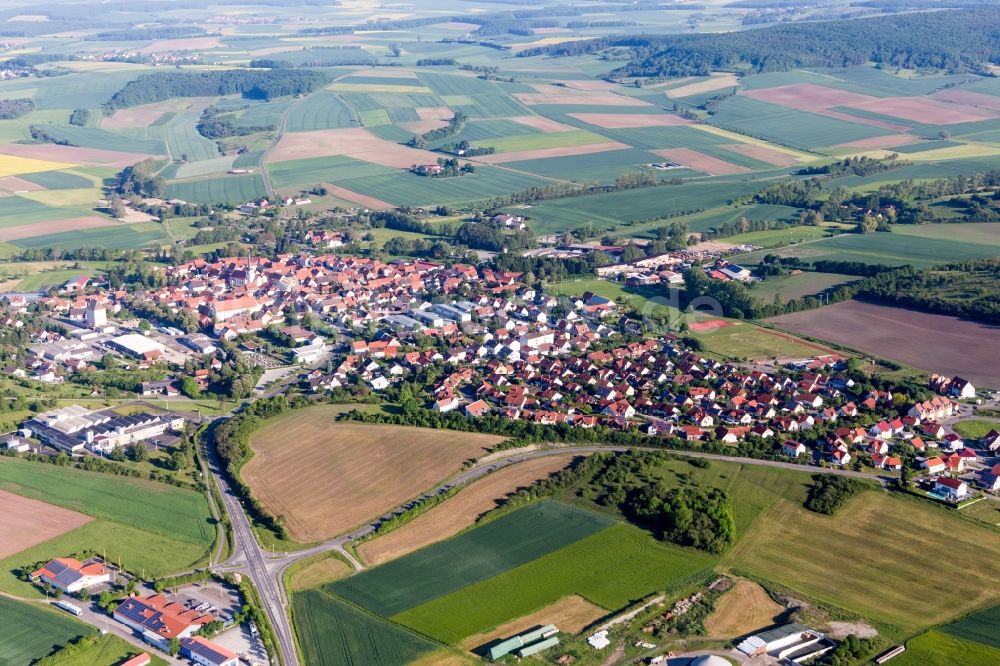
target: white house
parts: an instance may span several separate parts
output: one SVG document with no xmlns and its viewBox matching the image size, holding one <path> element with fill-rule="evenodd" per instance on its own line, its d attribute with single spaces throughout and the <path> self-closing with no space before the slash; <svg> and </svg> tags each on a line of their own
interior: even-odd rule
<svg viewBox="0 0 1000 666">
<path fill-rule="evenodd" d="M 74 558 L 58 558 L 49 562 L 40 569 L 35 571 L 31 575 L 32 580 L 53 586 L 69 593 L 74 593 L 84 589 L 89 589 L 110 581 L 112 574 L 101 562 L 95 561 L 81 562 Z"/>
<path fill-rule="evenodd" d="M 968 484 L 963 480 L 942 476 L 937 478 L 934 489 L 935 493 L 948 499 L 953 500 L 960 500 L 964 498 L 968 495 Z"/>
</svg>

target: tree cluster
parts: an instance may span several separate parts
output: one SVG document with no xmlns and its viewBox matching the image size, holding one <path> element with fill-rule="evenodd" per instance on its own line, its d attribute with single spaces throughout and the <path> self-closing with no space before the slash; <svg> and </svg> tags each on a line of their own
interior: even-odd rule
<svg viewBox="0 0 1000 666">
<path fill-rule="evenodd" d="M 14 99 L 0 99 L 0 120 L 6 120 L 15 119 L 25 115 L 35 109 L 35 105 L 32 99 L 28 98 L 18 98 Z"/>
<path fill-rule="evenodd" d="M 812 511 L 829 515 L 833 515 L 852 497 L 867 489 L 869 485 L 862 481 L 843 476 L 828 474 L 818 474 L 813 476 L 813 483 L 810 488 L 804 507 Z"/>
<path fill-rule="evenodd" d="M 234 69 L 192 72 L 188 71 L 146 74 L 126 84 L 122 89 L 115 93 L 105 106 L 111 110 L 158 102 L 177 97 L 212 97 L 238 94 L 250 99 L 270 100 L 277 97 L 310 93 L 329 82 L 329 77 L 322 72 L 295 69 L 253 70 Z"/>
</svg>

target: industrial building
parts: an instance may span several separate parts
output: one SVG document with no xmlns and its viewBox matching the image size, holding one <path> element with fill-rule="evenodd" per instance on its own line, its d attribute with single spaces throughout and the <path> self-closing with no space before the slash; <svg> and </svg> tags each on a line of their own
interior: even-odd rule
<svg viewBox="0 0 1000 666">
<path fill-rule="evenodd" d="M 168 432 L 183 432 L 185 419 L 175 413 L 153 414 L 145 412 L 127 415 L 121 415 L 109 410 L 92 411 L 79 405 L 71 405 L 36 415 L 24 424 L 22 431 L 24 435 L 36 438 L 45 444 L 70 453 L 77 453 L 86 448 L 98 453 L 110 453 L 117 445 L 122 447 L 163 435 Z"/>
<path fill-rule="evenodd" d="M 119 336 L 111 339 L 107 344 L 111 349 L 138 359 L 150 361 L 158 359 L 166 349 L 164 345 L 143 335 L 133 333 Z"/>
<path fill-rule="evenodd" d="M 238 666 L 239 662 L 237 654 L 210 641 L 199 636 L 193 636 L 180 639 L 180 654 L 203 666 Z"/>
<path fill-rule="evenodd" d="M 786 660 L 793 663 L 799 663 L 811 659 L 832 649 L 836 645 L 823 634 L 798 623 L 789 623 L 746 638 L 737 646 L 738 650 L 749 657 L 756 657 L 767 655 L 782 661 Z"/>
</svg>

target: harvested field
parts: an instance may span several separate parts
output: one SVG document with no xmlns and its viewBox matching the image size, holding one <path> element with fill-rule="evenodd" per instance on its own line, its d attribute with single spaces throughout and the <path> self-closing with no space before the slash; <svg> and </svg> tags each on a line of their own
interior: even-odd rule
<svg viewBox="0 0 1000 666">
<path fill-rule="evenodd" d="M 36 160 L 63 163 L 60 165 L 38 170 L 53 170 L 67 168 L 76 165 L 102 165 L 115 167 L 131 165 L 144 158 L 150 156 L 144 154 L 105 150 L 101 149 L 51 144 L 5 144 L 0 149 L 5 154 Z M 0 165 L 4 164 L 5 158 L 0 155 Z"/>
<path fill-rule="evenodd" d="M 337 129 L 297 132 L 283 135 L 276 147 L 269 157 L 268 162 L 275 162 L 332 155 L 344 155 L 379 165 L 400 168 L 408 168 L 415 163 L 435 163 L 438 155 L 431 152 L 407 147 L 376 137 L 362 128 L 344 128 Z"/>
<path fill-rule="evenodd" d="M 351 73 L 351 76 L 359 76 L 381 78 L 407 78 L 418 79 L 417 74 L 412 70 L 395 67 L 374 67 L 370 68 L 356 70 Z"/>
<path fill-rule="evenodd" d="M 3 228 L 0 228 L 0 241 L 10 241 L 58 233 L 110 226 L 116 224 L 112 219 L 93 216 L 88 216 L 61 220 L 48 221 Z"/>
<path fill-rule="evenodd" d="M 502 469 L 483 478 L 413 521 L 385 535 L 364 543 L 358 549 L 358 553 L 368 565 L 374 566 L 401 556 L 435 542 L 448 538 L 473 525 L 477 517 L 495 507 L 498 501 L 514 491 L 565 467 L 575 456 L 568 455 L 537 458 Z"/>
<path fill-rule="evenodd" d="M 99 126 L 104 129 L 117 129 L 139 127 L 147 127 L 151 125 L 164 115 L 164 111 L 151 105 L 118 110 L 113 115 L 103 117 Z"/>
<path fill-rule="evenodd" d="M 40 191 L 46 188 L 36 183 L 14 176 L 0 177 L 0 190 L 5 190 L 9 192 L 27 192 Z"/>
<path fill-rule="evenodd" d="M 462 22 L 449 21 L 440 23 L 432 24 L 428 27 L 432 27 L 440 29 L 455 30 L 467 32 L 477 30 L 481 27 L 479 24 L 474 24 Z"/>
<path fill-rule="evenodd" d="M 950 103 L 930 98 L 897 97 L 877 99 L 865 102 L 845 104 L 841 106 L 849 107 L 902 119 L 917 123 L 933 125 L 983 121 L 1000 117 L 1000 110 L 996 110 Z"/>
<path fill-rule="evenodd" d="M 792 331 L 840 343 L 927 371 L 962 376 L 979 385 L 1000 389 L 1000 367 L 996 362 L 996 344 L 998 327 L 954 317 L 858 301 L 847 301 L 818 309 L 779 316 L 769 321 Z"/>
<path fill-rule="evenodd" d="M 755 144 L 743 143 L 722 145 L 721 148 L 774 166 L 783 167 L 793 166 L 802 161 L 796 156 L 786 152 Z"/>
<path fill-rule="evenodd" d="M 892 131 L 897 132 L 905 132 L 913 129 L 909 126 L 891 123 L 885 121 L 869 118 L 847 113 L 830 110 L 819 110 L 814 113 L 832 118 Z"/>
<path fill-rule="evenodd" d="M 621 87 L 617 84 L 597 79 L 571 79 L 569 80 L 560 81 L 563 85 L 562 87 L 568 88 L 573 90 L 593 92 L 594 91 L 614 91 Z"/>
<path fill-rule="evenodd" d="M 507 152 L 476 157 L 475 160 L 483 163 L 492 164 L 571 156 L 585 155 L 627 149 L 631 146 L 618 142 L 610 142 L 580 145 Z"/>
<path fill-rule="evenodd" d="M 329 554 L 324 554 L 319 560 L 312 561 L 288 576 L 289 589 L 294 592 L 321 586 L 345 577 L 354 572 L 353 568 L 340 559 Z"/>
<path fill-rule="evenodd" d="M 358 193 L 343 187 L 327 183 L 323 186 L 325 186 L 331 195 L 362 206 L 375 210 L 390 210 L 396 207 L 395 205 L 374 197 Z"/>
<path fill-rule="evenodd" d="M 549 85 L 535 85 L 536 93 L 513 93 L 513 96 L 523 103 L 529 105 L 573 105 L 596 106 L 629 107 L 647 107 L 652 105 L 640 99 L 628 97 L 611 92 L 589 91 L 572 91 L 567 88 Z"/>
<path fill-rule="evenodd" d="M 92 517 L 71 510 L 0 490 L 0 513 L 5 517 L 0 523 L 0 560 L 77 528 L 91 521 Z"/>
<path fill-rule="evenodd" d="M 758 584 L 749 580 L 739 580 L 732 589 L 725 593 L 716 603 L 715 611 L 704 621 L 709 636 L 720 638 L 737 637 L 774 624 L 775 618 L 783 612 L 784 608 L 771 599 L 765 590 Z"/>
<path fill-rule="evenodd" d="M 506 119 L 537 130 L 541 132 L 562 132 L 575 130 L 577 128 L 559 122 L 543 116 L 527 115 L 529 116 L 514 116 Z"/>
<path fill-rule="evenodd" d="M 672 148 L 650 151 L 656 154 L 687 167 L 712 175 L 728 175 L 748 172 L 750 169 L 704 154 L 688 148 Z"/>
<path fill-rule="evenodd" d="M 418 107 L 414 109 L 418 117 L 422 120 L 438 120 L 447 121 L 453 118 L 455 114 L 449 107 L 443 106 L 435 107 Z"/>
<path fill-rule="evenodd" d="M 376 517 L 427 490 L 459 469 L 465 460 L 479 456 L 503 438 L 431 429 L 335 422 L 336 412 L 321 406 L 298 410 L 273 420 L 251 437 L 255 456 L 243 469 L 243 476 L 265 507 L 276 515 L 283 515 L 292 538 L 303 543 L 331 537 Z M 372 483 L 373 474 L 378 474 L 378 483 Z"/>
<path fill-rule="evenodd" d="M 930 97 L 937 100 L 968 106 L 978 107 L 995 111 L 1000 111 L 1000 97 L 988 94 L 954 88 L 934 93 Z"/>
<path fill-rule="evenodd" d="M 801 83 L 769 88 L 740 91 L 740 95 L 766 102 L 800 110 L 809 111 L 822 110 L 837 106 L 854 106 L 866 103 L 878 103 L 886 101 L 875 97 L 809 83 Z"/>
<path fill-rule="evenodd" d="M 601 128 L 610 129 L 653 127 L 660 127 L 693 124 L 692 122 L 676 115 L 668 114 L 644 114 L 640 113 L 630 114 L 575 113 L 570 113 L 566 115 Z"/>
<path fill-rule="evenodd" d="M 738 77 L 733 74 L 725 74 L 718 76 L 713 76 L 708 79 L 703 81 L 699 81 L 670 89 L 666 91 L 666 96 L 671 99 L 680 98 L 723 89 L 739 85 Z"/>
<path fill-rule="evenodd" d="M 835 148 L 882 149 L 909 145 L 919 141 L 919 138 L 910 134 L 895 134 L 883 136 L 872 137 L 848 142 L 836 145 Z"/>
<path fill-rule="evenodd" d="M 460 647 L 472 651 L 496 639 L 510 637 L 540 625 L 555 624 L 562 633 L 575 634 L 607 614 L 609 612 L 577 595 L 571 595 L 532 613 L 499 626 L 492 630 L 468 637 L 460 643 Z"/>
</svg>

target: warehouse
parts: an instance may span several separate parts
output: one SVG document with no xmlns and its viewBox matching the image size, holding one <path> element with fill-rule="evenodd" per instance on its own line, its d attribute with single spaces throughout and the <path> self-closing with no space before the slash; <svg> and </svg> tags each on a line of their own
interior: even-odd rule
<svg viewBox="0 0 1000 666">
<path fill-rule="evenodd" d="M 165 349 L 164 345 L 143 335 L 135 334 L 126 334 L 114 338 L 108 341 L 108 346 L 112 349 L 140 360 L 154 361 L 161 357 Z"/>
</svg>

